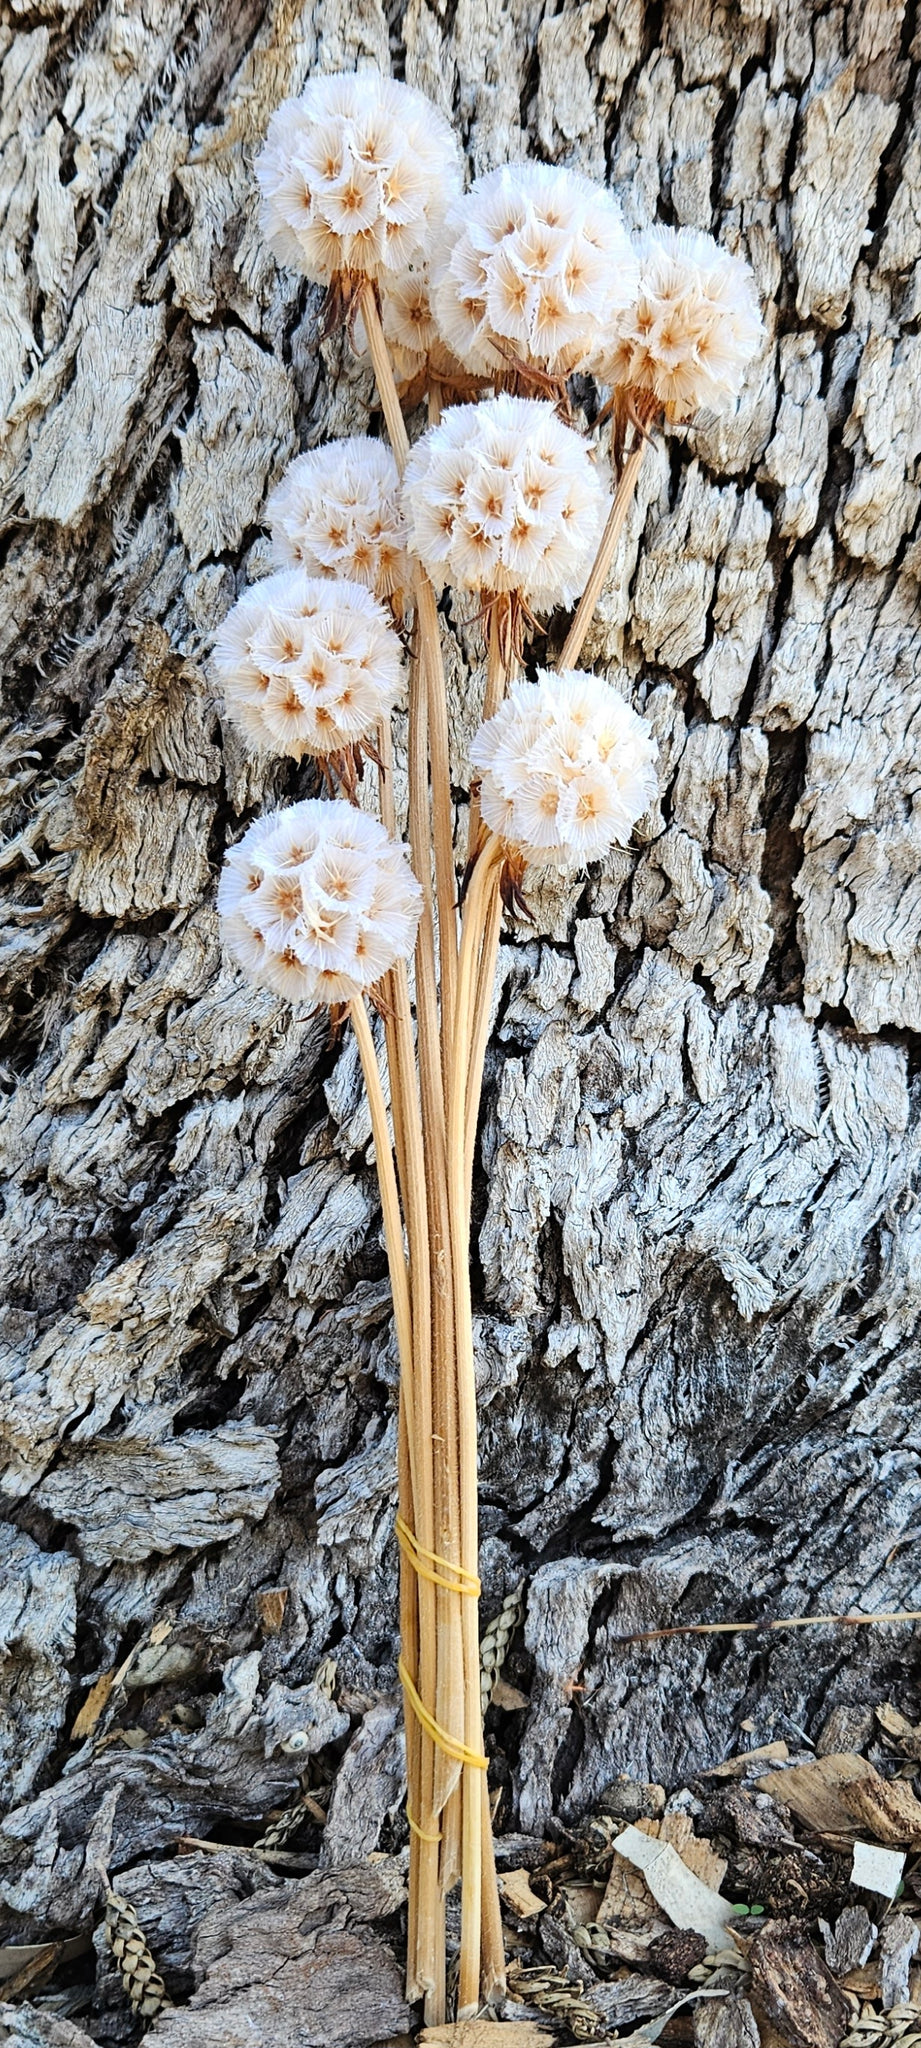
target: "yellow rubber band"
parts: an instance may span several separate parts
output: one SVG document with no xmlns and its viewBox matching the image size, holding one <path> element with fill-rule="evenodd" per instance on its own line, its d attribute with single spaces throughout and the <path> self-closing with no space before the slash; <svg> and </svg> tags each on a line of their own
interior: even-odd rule
<svg viewBox="0 0 921 2048">
<path fill-rule="evenodd" d="M 407 1698 L 418 1721 L 435 1745 L 453 1760 L 475 1768 L 486 1770 L 489 1764 L 486 1756 L 473 1751 L 442 1728 L 424 1706 L 401 1655 L 398 1664 L 399 1676 Z"/>
<path fill-rule="evenodd" d="M 411 1830 L 419 1840 L 427 1843 L 438 1844 L 443 1840 L 440 1832 L 434 1834 L 424 1831 L 415 1819 L 407 1806 L 405 1810 L 406 1819 Z"/>
<path fill-rule="evenodd" d="M 400 1547 L 418 1576 L 458 1594 L 479 1598 L 482 1586 L 479 1577 L 419 1544 L 414 1533 L 402 1517 L 397 1515 L 395 1527 Z M 453 1573 L 456 1577 L 447 1579 L 442 1573 Z M 430 1568 L 441 1567 L 441 1571 Z"/>
</svg>

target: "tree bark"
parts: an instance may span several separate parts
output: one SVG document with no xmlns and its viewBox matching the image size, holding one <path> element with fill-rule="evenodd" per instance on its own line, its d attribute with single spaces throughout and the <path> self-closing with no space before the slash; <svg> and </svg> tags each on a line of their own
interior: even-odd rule
<svg viewBox="0 0 921 2048">
<path fill-rule="evenodd" d="M 309 770 L 255 765 L 221 718 L 208 677 L 208 640 L 239 586 L 264 563 L 263 496 L 297 446 L 369 428 L 372 379 L 338 339 L 318 340 L 319 293 L 277 270 L 258 239 L 252 161 L 272 108 L 316 70 L 391 64 L 456 118 L 475 172 L 525 152 L 578 165 L 619 192 L 632 227 L 660 218 L 710 229 L 751 257 L 766 306 L 768 345 L 733 418 L 655 437 L 584 662 L 627 675 L 660 740 L 663 796 L 642 845 L 571 885 L 533 895 L 534 929 L 509 928 L 503 943 L 477 1179 L 475 1302 L 481 1416 L 484 1615 L 525 1579 L 526 1617 L 510 1669 L 530 1702 L 521 1722 L 493 1710 L 502 1827 L 534 1834 L 589 1813 L 619 1771 L 675 1785 L 742 1745 L 817 1733 L 832 1706 L 884 1698 L 918 1637 L 904 1625 L 624 1643 L 622 1637 L 682 1622 L 919 1607 L 919 1268 L 917 1031 L 921 1020 L 921 542 L 921 111 L 911 17 L 899 0 L 833 7 L 588 0 L 553 11 L 531 0 L 383 10 L 379 0 L 279 0 L 190 11 L 177 0 L 38 0 L 3 32 L 5 265 L 0 326 L 4 436 L 2 984 L 6 1309 L 0 1427 L 3 1471 L 0 1921 L 16 1941 L 84 1930 L 99 1916 L 99 1865 L 155 1912 L 157 1863 L 183 1834 L 249 1843 L 297 1792 L 305 1757 L 345 1750 L 332 1793 L 325 1859 L 346 1866 L 403 1839 L 396 1685 L 395 1350 L 365 1105 L 354 1044 L 247 985 L 221 961 L 213 892 L 224 845 L 261 806 L 309 792 Z M 447 638 L 457 788 L 486 673 L 481 627 L 456 605 Z M 93 1727 L 70 1733 L 93 1682 L 116 1673 Z M 234 1917 L 232 1876 L 200 1910 Z M 335 1705 L 315 1675 L 330 1654 L 338 1667 Z"/>
</svg>

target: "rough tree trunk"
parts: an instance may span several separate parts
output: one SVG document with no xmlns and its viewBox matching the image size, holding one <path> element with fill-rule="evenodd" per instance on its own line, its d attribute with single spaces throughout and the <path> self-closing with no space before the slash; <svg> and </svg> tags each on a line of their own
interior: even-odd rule
<svg viewBox="0 0 921 2048">
<path fill-rule="evenodd" d="M 184 0 L 15 0 L 3 38 L 5 251 L 0 323 L 5 508 L 0 630 L 9 701 L 3 739 L 4 1236 L 9 1290 L 0 1409 L 3 1458 L 0 1912 L 9 1939 L 86 1931 L 98 1916 L 100 1863 L 136 1902 L 157 1955 L 188 1963 L 187 1916 L 210 1906 L 219 1974 L 193 2028 L 167 2015 L 153 2036 L 177 2044 L 231 2040 L 214 2013 L 247 1982 L 233 1927 L 253 1866 L 167 1853 L 183 1833 L 247 1843 L 296 1792 L 306 1754 L 345 1746 L 322 1854 L 343 1867 L 402 1841 L 395 1660 L 394 1355 L 366 1113 L 352 1043 L 248 989 L 220 963 L 214 905 L 215 868 L 241 817 L 309 786 L 294 770 L 257 771 L 219 718 L 205 672 L 209 634 L 264 548 L 258 525 L 265 490 L 296 446 L 367 427 L 370 377 L 317 337 L 317 293 L 278 273 L 255 233 L 251 161 L 270 111 L 315 69 L 390 64 L 455 113 L 476 170 L 528 150 L 608 179 L 635 225 L 655 217 L 712 228 L 749 252 L 768 306 L 770 345 L 736 418 L 656 443 L 586 658 L 628 667 L 656 724 L 665 772 L 660 813 L 646 847 L 537 906 L 536 935 L 509 935 L 490 1060 L 478 1193 L 484 1615 L 524 1576 L 528 1610 L 513 1675 L 531 1704 L 494 1722 L 502 1827 L 532 1832 L 586 1814 L 619 1770 L 673 1784 L 741 1743 L 820 1728 L 832 1704 L 884 1697 L 917 1637 L 897 1627 L 622 1645 L 623 1634 L 682 1620 L 919 1606 L 918 1211 L 912 1191 L 921 1127 L 910 1036 L 921 1020 L 919 485 L 921 434 L 921 106 L 910 12 L 897 0 L 814 9 L 800 1 L 540 4 L 381 7 L 378 0 L 249 0 L 190 11 Z M 481 684 L 478 629 L 455 616 L 450 672 L 458 783 Z M 399 1984 L 381 1961 L 368 2037 L 399 2030 Z M 290 1900 L 265 1949 L 274 1968 L 306 1938 Z M 122 1671 L 90 1733 L 71 1730 L 93 1680 Z M 328 1654 L 338 1665 L 335 1703 L 314 1676 Z"/>
</svg>

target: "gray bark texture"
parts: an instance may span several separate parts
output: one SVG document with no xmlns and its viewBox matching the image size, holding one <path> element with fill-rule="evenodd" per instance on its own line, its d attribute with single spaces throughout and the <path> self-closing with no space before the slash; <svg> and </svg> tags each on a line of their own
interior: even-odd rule
<svg viewBox="0 0 921 2048">
<path fill-rule="evenodd" d="M 0 383 L 3 400 L 2 740 L 3 1320 L 0 1919 L 7 1940 L 73 1936 L 99 1922 L 103 1867 L 202 2010 L 156 2021 L 163 2042 L 293 2041 L 287 1990 L 357 1918 L 395 1923 L 394 1878 L 362 1904 L 360 1863 L 404 1842 L 396 1671 L 395 1359 L 367 1114 L 351 1039 L 249 987 L 222 962 L 213 897 L 223 846 L 263 804 L 310 792 L 309 770 L 256 766 L 222 720 L 207 673 L 210 637 L 240 585 L 264 563 L 263 498 L 294 450 L 374 421 L 371 377 L 337 338 L 318 340 L 319 293 L 275 268 L 257 234 L 252 163 L 272 108 L 317 69 L 391 66 L 453 114 L 475 172 L 526 152 L 580 166 L 620 193 L 631 226 L 659 218 L 711 229 L 751 257 L 765 305 L 769 340 L 732 419 L 655 437 L 585 663 L 625 670 L 660 739 L 662 799 L 638 847 L 533 904 L 503 945 L 478 1168 L 474 1256 L 481 1414 L 484 1619 L 525 1579 L 525 1620 L 506 1669 L 528 1706 L 489 1714 L 500 1828 L 536 1835 L 589 1814 L 618 1772 L 673 1786 L 741 1745 L 817 1732 L 833 1706 L 913 1697 L 918 1634 L 899 1626 L 623 1643 L 624 1636 L 681 1622 L 921 1607 L 917 1037 L 921 1016 L 921 334 L 921 47 L 904 1 L 664 0 L 410 2 L 109 0 L 13 0 L 2 36 Z M 321 1859 L 347 1904 L 321 1908 L 244 1854 L 316 1759 L 314 1785 L 337 1763 Z M 484 678 L 481 631 L 465 605 L 445 621 L 458 792 Z M 406 2024 L 384 1936 L 364 1930 L 364 1962 L 381 2038 Z M 36 2009 L 6 2009 L 0 2040 L 66 2044 L 86 2037 Z M 71 1731 L 90 1686 L 116 1672 L 90 1732 Z M 260 1956 L 283 1990 L 271 2011 L 251 1991 Z M 223 1855 L 171 1856 L 182 1835 L 230 1842 Z"/>
</svg>

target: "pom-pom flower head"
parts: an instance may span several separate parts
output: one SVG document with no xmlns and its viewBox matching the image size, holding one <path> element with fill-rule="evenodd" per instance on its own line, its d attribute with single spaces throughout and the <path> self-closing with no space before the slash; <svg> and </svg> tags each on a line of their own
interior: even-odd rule
<svg viewBox="0 0 921 2048">
<path fill-rule="evenodd" d="M 284 103 L 273 115 L 256 169 L 263 198 L 263 229 L 278 261 L 324 284 L 349 273 L 373 279 L 402 270 L 425 250 L 433 229 L 460 183 L 457 145 L 450 126 L 424 94 L 372 71 L 312 78 L 301 97 Z"/>
<path fill-rule="evenodd" d="M 215 663 L 230 717 L 260 750 L 300 759 L 305 753 L 326 758 L 348 756 L 391 712 L 402 685 L 402 647 L 382 608 L 363 584 L 312 579 L 299 569 L 268 576 L 244 592 L 224 621 L 215 641 Z"/>
<path fill-rule="evenodd" d="M 406 528 L 400 504 L 400 481 L 396 463 L 385 443 L 362 436 L 329 443 L 295 458 L 269 498 L 266 513 L 277 561 L 286 565 L 299 565 L 313 577 L 342 577 L 367 586 L 380 598 L 405 590 L 411 577 L 405 550 Z"/>
<path fill-rule="evenodd" d="M 469 376 L 457 357 L 445 343 L 436 323 L 431 301 L 428 266 L 423 262 L 417 262 L 380 285 L 381 323 L 398 384 L 405 387 L 428 375 L 445 387 L 475 392 L 485 380 Z M 358 356 L 368 354 L 364 323 L 360 311 L 354 323 L 353 344 Z"/>
<path fill-rule="evenodd" d="M 449 209 L 433 258 L 433 307 L 446 343 L 462 361 L 477 372 L 493 371 L 514 359 L 559 376 L 586 362 L 636 293 L 636 263 L 617 203 L 607 191 L 574 171 L 535 163 L 522 163 L 489 172 Z"/>
<path fill-rule="evenodd" d="M 495 593 L 512 591 L 543 607 L 570 602 L 585 578 L 607 511 L 607 499 L 581 435 L 562 423 L 550 402 L 502 396 L 479 404 L 454 407 L 415 445 L 405 472 L 404 499 L 410 526 L 410 543 L 438 589 L 449 581 L 458 586 Z"/>
<path fill-rule="evenodd" d="M 226 948 L 251 981 L 297 1003 L 345 1003 L 373 986 L 395 963 L 411 954 L 423 898 L 403 849 L 375 819 L 346 802 L 313 799 L 257 820 L 226 856 L 217 896 Z"/>
<path fill-rule="evenodd" d="M 485 823 L 507 844 L 538 865 L 572 870 L 603 855 L 612 845 L 625 845 L 637 820 L 654 800 L 657 786 L 653 765 L 657 749 L 649 726 L 608 682 L 590 673 L 539 671 L 537 683 L 516 683 L 494 716 L 478 728 L 470 759 L 481 774 L 480 804 Z"/>
<path fill-rule="evenodd" d="M 592 368 L 602 382 L 652 397 L 672 420 L 684 420 L 700 410 L 725 410 L 739 395 L 746 367 L 757 352 L 764 331 L 749 265 L 722 248 L 710 235 L 692 230 L 654 227 L 638 239 L 639 284 L 636 296 L 594 358 Z"/>
</svg>

